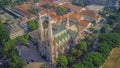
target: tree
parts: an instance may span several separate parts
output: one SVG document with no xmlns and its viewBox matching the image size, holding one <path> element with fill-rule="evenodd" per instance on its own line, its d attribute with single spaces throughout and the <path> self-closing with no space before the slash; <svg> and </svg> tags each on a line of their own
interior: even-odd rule
<svg viewBox="0 0 120 68">
<path fill-rule="evenodd" d="M 95 30 L 95 28 L 94 27 L 90 27 L 89 30 L 94 32 Z"/>
<path fill-rule="evenodd" d="M 71 49 L 71 54 L 75 56 L 77 52 L 78 51 L 74 48 Z"/>
<path fill-rule="evenodd" d="M 77 50 L 76 58 L 77 56 L 77 58 L 82 55 L 82 51 L 81 50 Z"/>
<path fill-rule="evenodd" d="M 112 45 L 112 47 L 116 47 L 119 46 L 120 42 L 120 37 L 118 33 L 103 33 L 105 34 L 101 34 L 99 38 L 100 38 L 100 42 L 104 42 L 110 45 Z"/>
<path fill-rule="evenodd" d="M 91 66 L 88 68 L 97 68 L 101 65 L 103 64 L 104 60 L 101 54 L 97 52 L 93 52 L 88 54 L 84 57 L 83 62 L 83 64 L 87 66 Z"/>
<path fill-rule="evenodd" d="M 95 27 L 96 21 L 95 20 L 91 23 L 94 24 Z"/>
<path fill-rule="evenodd" d="M 8 60 L 10 67 L 11 68 L 24 68 L 22 67 L 26 64 L 18 57 L 18 53 L 15 47 L 16 39 L 12 40 L 8 40 L 10 41 L 6 42 L 2 50 L 2 55 Z"/>
<path fill-rule="evenodd" d="M 14 6 L 17 5 L 22 4 L 28 1 L 32 1 L 30 0 L 0 0 L 0 8 L 8 6 L 6 7 L 10 6 Z"/>
<path fill-rule="evenodd" d="M 115 14 L 111 14 L 108 18 L 107 16 L 107 19 L 110 25 L 112 25 L 118 22 L 119 22 L 120 18 L 120 13 L 113 13 Z"/>
<path fill-rule="evenodd" d="M 36 3 L 40 2 L 40 0 L 34 0 L 35 4 Z"/>
<path fill-rule="evenodd" d="M 109 24 L 106 24 L 101 28 L 101 32 L 105 33 L 110 27 L 110 25 Z"/>
<path fill-rule="evenodd" d="M 37 14 L 39 10 L 38 8 L 31 8 L 27 11 L 33 14 Z"/>
<path fill-rule="evenodd" d="M 78 1 L 77 3 L 77 1 L 73 1 L 72 4 L 79 6 L 80 6 L 84 7 L 85 5 L 83 1 L 83 0 L 82 1 Z"/>
<path fill-rule="evenodd" d="M 30 38 L 29 34 L 25 34 L 25 35 L 17 37 L 16 40 L 21 42 L 23 44 L 21 45 L 26 45 L 28 42 L 29 36 Z"/>
<path fill-rule="evenodd" d="M 102 54 L 105 59 L 109 54 L 112 48 L 112 46 L 108 44 L 102 43 L 100 43 L 98 47 L 97 47 L 95 51 L 96 51 Z"/>
<path fill-rule="evenodd" d="M 87 43 L 83 41 L 82 41 L 76 46 L 78 50 L 85 51 L 83 52 L 87 51 Z"/>
<path fill-rule="evenodd" d="M 28 40 L 30 36 L 28 35 L 30 34 L 25 34 L 23 37 Z"/>
<path fill-rule="evenodd" d="M 72 65 L 72 68 L 81 68 L 80 64 L 74 64 L 76 65 Z"/>
<path fill-rule="evenodd" d="M 115 26 L 117 27 L 113 28 L 113 33 L 120 33 L 120 26 Z"/>
<path fill-rule="evenodd" d="M 9 32 L 7 30 L 5 25 L 1 22 L 0 23 L 0 44 L 3 44 L 9 40 Z"/>
<path fill-rule="evenodd" d="M 80 50 L 78 50 L 74 48 L 72 48 L 71 53 L 71 55 L 77 58 L 81 55 L 82 55 L 82 51 Z"/>
<path fill-rule="evenodd" d="M 38 27 L 38 21 L 36 20 L 32 20 L 28 22 L 28 28 L 30 32 L 36 30 Z"/>
<path fill-rule="evenodd" d="M 75 61 L 76 60 L 76 56 L 69 55 L 68 57 L 67 55 L 67 57 L 69 64 L 69 65 Z"/>
<path fill-rule="evenodd" d="M 64 56 L 59 56 L 57 60 L 57 68 L 67 68 L 68 62 L 67 58 Z"/>
<path fill-rule="evenodd" d="M 4 44 L 3 51 L 4 52 L 3 55 L 5 54 L 9 54 L 7 52 L 12 48 L 14 47 L 16 40 L 10 40 Z"/>
<path fill-rule="evenodd" d="M 67 12 L 68 11 L 64 8 L 58 7 L 56 7 L 57 15 L 61 16 L 62 15 L 66 14 Z"/>
</svg>

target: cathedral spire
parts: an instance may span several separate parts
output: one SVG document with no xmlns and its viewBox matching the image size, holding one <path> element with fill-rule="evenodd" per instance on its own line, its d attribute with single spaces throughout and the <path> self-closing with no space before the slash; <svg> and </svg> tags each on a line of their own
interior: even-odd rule
<svg viewBox="0 0 120 68">
<path fill-rule="evenodd" d="M 49 22 L 48 27 L 48 38 L 49 40 L 53 39 L 53 38 L 52 25 L 51 18 L 49 16 L 48 24 Z"/>
<path fill-rule="evenodd" d="M 67 29 L 68 29 L 70 25 L 69 24 L 69 13 L 67 16 L 66 28 Z"/>
<path fill-rule="evenodd" d="M 50 62 L 55 62 L 53 61 L 54 57 L 53 58 L 54 50 L 54 41 L 53 43 L 54 38 L 52 30 L 52 22 L 50 17 L 48 17 L 48 24 L 49 22 L 48 27 L 48 43 L 50 47 L 48 50 L 49 54 L 48 52 L 49 56 L 47 57 Z"/>
<path fill-rule="evenodd" d="M 40 12 L 39 15 L 39 38 L 42 42 L 44 39 L 44 35 L 43 32 L 44 34 L 43 30 L 44 32 L 43 27 L 41 16 Z"/>
</svg>

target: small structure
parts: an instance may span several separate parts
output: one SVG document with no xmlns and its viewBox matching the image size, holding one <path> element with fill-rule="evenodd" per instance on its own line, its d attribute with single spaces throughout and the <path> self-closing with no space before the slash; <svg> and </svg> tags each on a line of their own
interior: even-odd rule
<svg viewBox="0 0 120 68">
<path fill-rule="evenodd" d="M 37 41 L 38 37 L 38 33 L 39 35 L 38 30 L 34 30 L 36 31 L 33 31 L 29 33 L 30 37 L 30 38 L 34 43 L 36 39 Z"/>
<path fill-rule="evenodd" d="M 90 22 L 97 21 L 95 22 L 99 22 L 100 19 L 100 15 L 98 13 L 91 10 L 87 10 L 83 11 L 79 14 L 83 15 L 84 20 L 86 20 Z"/>
<path fill-rule="evenodd" d="M 8 27 L 10 34 L 10 39 L 15 39 L 16 37 L 24 35 L 24 30 L 18 26 L 16 25 L 9 25 Z"/>
<path fill-rule="evenodd" d="M 105 6 L 93 5 L 89 5 L 85 7 L 86 9 L 91 10 L 97 12 L 99 12 L 103 11 L 104 7 Z"/>
<path fill-rule="evenodd" d="M 84 10 L 87 10 L 83 7 L 77 6 L 76 5 L 68 4 L 68 8 L 72 11 L 74 11 L 78 13 L 79 13 Z"/>
<path fill-rule="evenodd" d="M 93 25 L 91 23 L 85 20 L 80 20 L 80 22 L 78 24 L 86 28 L 89 28 Z"/>
</svg>

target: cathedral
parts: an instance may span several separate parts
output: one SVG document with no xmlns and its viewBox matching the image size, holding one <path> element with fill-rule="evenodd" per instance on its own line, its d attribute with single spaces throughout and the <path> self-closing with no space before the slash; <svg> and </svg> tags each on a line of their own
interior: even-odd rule
<svg viewBox="0 0 120 68">
<path fill-rule="evenodd" d="M 70 18 L 68 14 L 66 19 L 65 19 L 61 22 L 59 22 L 55 23 L 52 18 L 48 15 L 47 14 L 47 18 L 43 19 L 42 15 L 39 12 L 39 26 L 38 33 L 39 31 L 38 45 L 38 49 L 40 53 L 40 55 L 46 59 L 47 61 L 52 62 L 56 62 L 56 58 L 57 59 L 59 55 L 63 55 L 66 52 L 72 47 L 74 47 L 74 46 L 78 39 L 79 40 L 81 38 L 81 34 L 83 27 L 78 25 L 79 24 L 75 24 Z M 48 27 L 46 28 L 43 27 L 44 20 L 47 20 L 48 22 Z"/>
</svg>

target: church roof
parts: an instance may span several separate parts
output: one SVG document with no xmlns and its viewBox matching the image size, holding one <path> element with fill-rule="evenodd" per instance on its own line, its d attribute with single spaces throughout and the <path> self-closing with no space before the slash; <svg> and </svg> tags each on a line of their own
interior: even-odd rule
<svg viewBox="0 0 120 68">
<path fill-rule="evenodd" d="M 77 32 L 72 30 L 69 30 L 68 33 L 69 34 L 71 38 L 75 38 L 77 34 Z"/>
<path fill-rule="evenodd" d="M 57 25 L 57 27 L 53 28 L 53 33 L 54 35 L 60 32 L 65 29 L 65 27 L 60 25 Z"/>
</svg>

